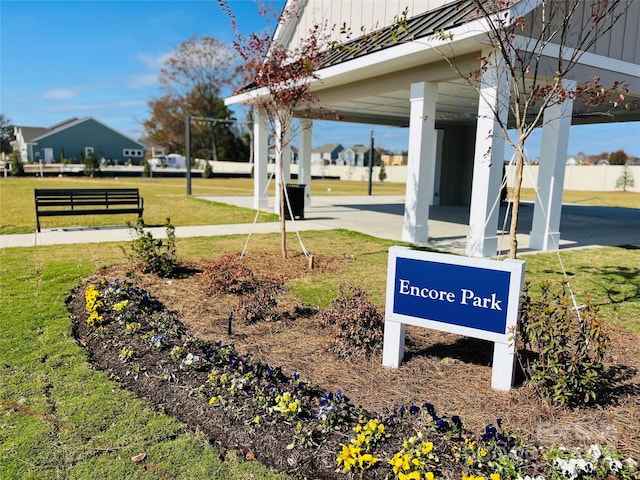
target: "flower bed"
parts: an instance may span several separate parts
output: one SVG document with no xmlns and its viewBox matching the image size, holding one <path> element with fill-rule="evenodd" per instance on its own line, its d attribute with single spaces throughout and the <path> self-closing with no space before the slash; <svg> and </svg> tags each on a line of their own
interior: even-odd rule
<svg viewBox="0 0 640 480">
<path fill-rule="evenodd" d="M 311 479 L 347 478 L 361 472 L 364 478 L 433 479 L 497 479 L 542 477 L 552 479 L 639 478 L 635 461 L 594 446 L 581 453 L 526 445 L 514 435 L 504 431 L 499 418 L 481 432 L 469 432 L 460 417 L 442 418 L 429 403 L 400 407 L 381 412 L 371 412 L 352 404 L 340 391 L 327 392 L 308 384 L 297 375 L 285 375 L 280 369 L 237 354 L 233 346 L 202 341 L 191 334 L 179 319 L 146 291 L 126 282 L 116 280 L 88 286 L 74 295 L 70 305 L 74 315 L 74 331 L 79 342 L 87 348 L 91 362 L 160 410 L 178 418 L 195 430 L 201 431 L 222 448 L 240 451 L 249 459 L 257 459 L 284 472 Z"/>
</svg>

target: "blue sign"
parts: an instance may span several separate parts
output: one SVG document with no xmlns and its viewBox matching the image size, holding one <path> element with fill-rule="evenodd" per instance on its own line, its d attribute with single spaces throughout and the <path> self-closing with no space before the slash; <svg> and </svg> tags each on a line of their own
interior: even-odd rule
<svg viewBox="0 0 640 480">
<path fill-rule="evenodd" d="M 393 297 L 393 313 L 502 334 L 507 333 L 507 315 L 511 277 L 510 272 L 462 265 L 448 264 L 411 258 L 395 257 L 395 283 Z"/>
<path fill-rule="evenodd" d="M 414 325 L 492 341 L 494 348 L 491 386 L 495 389 L 508 391 L 511 387 L 513 377 L 515 350 L 513 339 L 513 331 L 517 324 L 525 264 L 522 260 L 508 259 L 502 261 L 464 257 L 453 255 L 415 250 L 405 247 L 391 247 L 389 251 L 385 316 L 385 327 L 383 353 L 383 366 L 398 368 L 404 357 L 405 325 Z"/>
</svg>

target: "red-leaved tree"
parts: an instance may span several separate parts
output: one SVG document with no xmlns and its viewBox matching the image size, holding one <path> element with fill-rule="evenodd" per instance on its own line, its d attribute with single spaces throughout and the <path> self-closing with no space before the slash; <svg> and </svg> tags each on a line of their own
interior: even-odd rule
<svg viewBox="0 0 640 480">
<path fill-rule="evenodd" d="M 281 251 L 283 258 L 287 258 L 286 231 L 285 212 L 287 208 L 282 152 L 292 137 L 293 123 L 294 117 L 302 115 L 314 104 L 314 97 L 311 90 L 311 82 L 317 78 L 316 72 L 318 68 L 322 50 L 326 45 L 323 25 L 315 25 L 299 43 L 293 46 L 283 44 L 265 32 L 244 35 L 239 32 L 234 13 L 226 0 L 217 0 L 221 8 L 229 17 L 236 36 L 234 47 L 243 61 L 241 71 L 245 80 L 245 86 L 235 93 L 250 92 L 250 97 L 247 103 L 254 109 L 266 115 L 274 142 L 279 188 L 281 232 Z M 278 20 L 279 27 L 293 19 L 297 13 L 297 2 L 293 2 L 283 11 Z"/>
</svg>

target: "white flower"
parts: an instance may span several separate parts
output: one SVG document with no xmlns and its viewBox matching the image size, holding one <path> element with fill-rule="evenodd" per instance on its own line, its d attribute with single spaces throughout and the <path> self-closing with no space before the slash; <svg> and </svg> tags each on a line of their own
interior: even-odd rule
<svg viewBox="0 0 640 480">
<path fill-rule="evenodd" d="M 625 461 L 625 462 L 628 466 L 630 469 L 634 470 L 638 467 L 638 463 L 633 459 L 630 457 L 628 457 Z"/>
<path fill-rule="evenodd" d="M 607 461 L 609 466 L 609 470 L 614 473 L 617 473 L 622 467 L 622 463 L 618 460 L 611 457 L 607 457 L 606 456 L 605 461 Z"/>
<path fill-rule="evenodd" d="M 599 446 L 594 444 L 589 447 L 587 454 L 591 457 L 591 458 L 594 462 L 598 462 L 602 454 L 602 453 Z"/>
<path fill-rule="evenodd" d="M 191 353 L 188 353 L 184 359 L 182 359 L 181 364 L 180 363 L 181 368 L 186 368 L 190 367 L 199 361 L 199 356 Z"/>
<path fill-rule="evenodd" d="M 576 459 L 571 459 L 567 461 L 561 458 L 556 458 L 554 461 L 554 466 L 560 470 L 563 477 L 569 480 L 573 480 L 577 478 L 578 474 L 576 470 Z"/>
<path fill-rule="evenodd" d="M 593 472 L 593 464 L 581 458 L 580 459 L 576 459 L 575 464 L 575 465 L 577 469 L 583 471 L 581 472 L 589 473 Z"/>
</svg>

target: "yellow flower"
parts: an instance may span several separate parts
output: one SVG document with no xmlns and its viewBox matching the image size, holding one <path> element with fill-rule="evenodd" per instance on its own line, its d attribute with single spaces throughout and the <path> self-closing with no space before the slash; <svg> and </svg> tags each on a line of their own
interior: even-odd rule
<svg viewBox="0 0 640 480">
<path fill-rule="evenodd" d="M 433 449 L 433 443 L 431 442 L 425 442 L 424 444 L 423 442 L 422 453 L 425 455 L 429 454 Z"/>
<path fill-rule="evenodd" d="M 421 476 L 420 472 L 416 471 L 414 471 L 407 474 L 400 472 L 398 475 L 399 480 L 421 480 Z"/>
<path fill-rule="evenodd" d="M 367 453 L 358 457 L 358 462 L 359 466 L 361 469 L 365 469 L 377 463 L 378 459 Z"/>
<path fill-rule="evenodd" d="M 496 473 L 489 474 L 490 480 L 501 480 L 500 474 Z"/>
<path fill-rule="evenodd" d="M 428 480 L 435 480 L 435 475 L 430 471 L 425 474 L 425 479 Z"/>
<path fill-rule="evenodd" d="M 482 447 L 481 449 L 480 447 L 479 453 L 481 457 L 485 457 L 487 455 L 487 451 L 486 448 Z"/>
<path fill-rule="evenodd" d="M 209 403 L 211 405 L 212 405 L 216 402 L 217 398 L 218 397 L 214 396 L 210 398 Z"/>
<path fill-rule="evenodd" d="M 298 404 L 295 402 L 291 402 L 288 407 L 290 412 L 294 413 L 296 412 L 298 408 Z"/>
<path fill-rule="evenodd" d="M 114 305 L 113 308 L 114 311 L 120 311 L 124 309 L 128 306 L 129 301 L 128 300 L 124 300 Z"/>
</svg>

